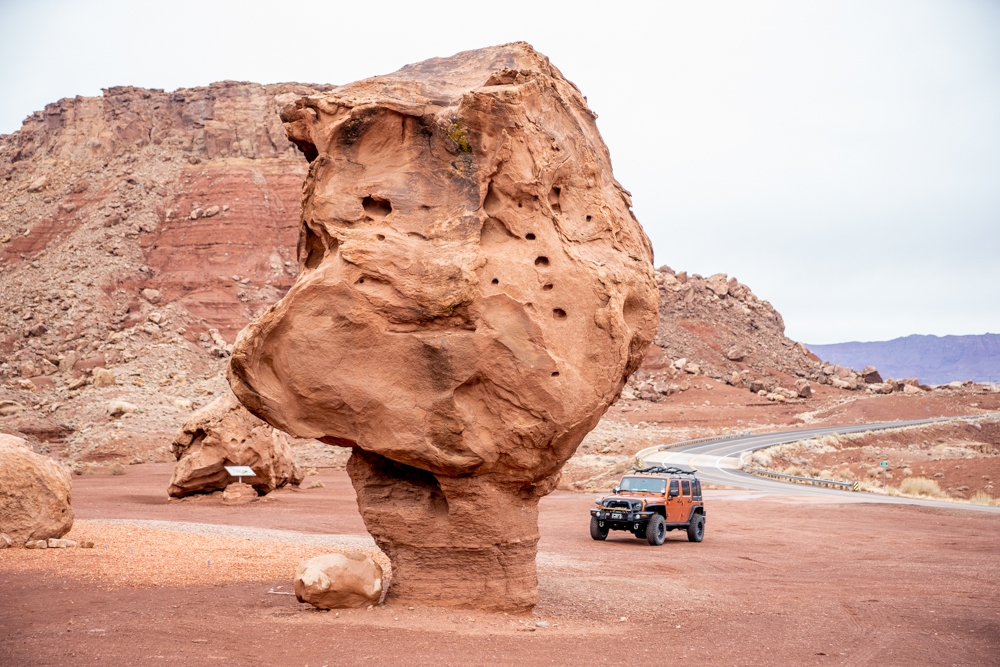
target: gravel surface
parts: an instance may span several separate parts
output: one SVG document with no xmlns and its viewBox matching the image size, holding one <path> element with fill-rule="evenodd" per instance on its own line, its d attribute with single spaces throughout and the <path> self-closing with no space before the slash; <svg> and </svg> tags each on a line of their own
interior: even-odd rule
<svg viewBox="0 0 1000 667">
<path fill-rule="evenodd" d="M 94 549 L 48 549 L 42 550 L 10 549 L 0 551 L 0 569 L 12 572 L 50 573 L 54 566 L 62 576 L 87 580 L 108 588 L 196 585 L 287 580 L 290 586 L 296 566 L 304 560 L 327 553 L 357 551 L 367 554 L 382 566 L 387 579 L 392 576 L 389 561 L 369 536 L 324 535 L 272 529 L 149 520 L 106 519 L 102 520 L 77 520 L 67 538 L 94 541 Z"/>
</svg>

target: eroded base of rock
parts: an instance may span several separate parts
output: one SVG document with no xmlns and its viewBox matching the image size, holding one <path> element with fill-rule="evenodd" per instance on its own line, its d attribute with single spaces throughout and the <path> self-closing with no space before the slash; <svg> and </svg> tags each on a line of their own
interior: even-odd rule
<svg viewBox="0 0 1000 667">
<path fill-rule="evenodd" d="M 432 474 L 356 448 L 346 467 L 358 495 L 359 509 L 370 533 L 392 563 L 392 580 L 387 599 L 445 606 L 512 611 L 529 609 L 537 602 L 537 576 L 535 560 L 539 535 L 537 527 L 537 503 L 549 489 L 500 483 L 488 477 L 436 477 Z"/>
</svg>

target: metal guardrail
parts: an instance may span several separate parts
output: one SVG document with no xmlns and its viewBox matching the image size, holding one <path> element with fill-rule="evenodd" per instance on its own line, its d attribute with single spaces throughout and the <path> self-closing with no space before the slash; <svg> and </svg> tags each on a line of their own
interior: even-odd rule
<svg viewBox="0 0 1000 667">
<path fill-rule="evenodd" d="M 859 491 L 860 487 L 859 482 L 842 482 L 833 480 L 789 475 L 751 467 L 743 467 L 744 472 L 757 475 L 802 483 L 806 483 L 843 489 L 853 491 Z"/>
<path fill-rule="evenodd" d="M 650 453 L 675 449 L 680 447 L 738 438 L 747 437 L 753 434 L 749 429 L 741 432 L 708 437 L 691 440 L 680 441 L 675 443 L 656 445 L 642 449 L 635 456 L 637 460 L 641 460 Z"/>
</svg>

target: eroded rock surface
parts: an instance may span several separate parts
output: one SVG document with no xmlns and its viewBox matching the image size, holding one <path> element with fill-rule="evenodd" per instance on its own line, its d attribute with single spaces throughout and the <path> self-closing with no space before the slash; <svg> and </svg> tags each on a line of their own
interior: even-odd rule
<svg viewBox="0 0 1000 667">
<path fill-rule="evenodd" d="M 68 469 L 48 457 L 33 453 L 23 439 L 7 435 L 0 435 L 0 532 L 10 537 L 12 544 L 20 545 L 29 540 L 46 540 L 50 538 L 59 538 L 69 532 L 73 525 L 74 515 L 71 505 L 71 475 Z"/>
<path fill-rule="evenodd" d="M 194 413 L 185 423 L 171 445 L 171 451 L 177 459 L 168 494 L 175 497 L 226 489 L 233 481 L 224 466 L 250 466 L 257 477 L 243 479 L 259 493 L 265 494 L 287 484 L 298 485 L 304 477 L 294 460 L 293 453 L 285 435 L 248 412 L 232 394 L 226 394 Z"/>
<path fill-rule="evenodd" d="M 362 554 L 350 552 L 345 554 L 332 554 L 315 557 L 300 564 L 295 572 L 294 581 L 294 590 L 298 600 L 322 609 L 343 608 L 355 608 L 379 603 L 383 589 L 383 572 L 381 566 L 372 559 Z"/>
<path fill-rule="evenodd" d="M 649 241 L 632 213 L 629 195 L 613 178 L 609 155 L 581 92 L 528 44 L 516 43 L 410 65 L 396 72 L 299 99 L 281 112 L 288 135 L 312 163 L 304 189 L 298 279 L 286 297 L 241 332 L 233 351 L 229 381 L 240 400 L 254 413 L 285 432 L 354 448 L 348 467 L 366 526 L 393 563 L 392 597 L 488 608 L 526 608 L 536 601 L 537 500 L 553 489 L 561 468 L 638 367 L 656 328 L 658 296 Z"/>
</svg>

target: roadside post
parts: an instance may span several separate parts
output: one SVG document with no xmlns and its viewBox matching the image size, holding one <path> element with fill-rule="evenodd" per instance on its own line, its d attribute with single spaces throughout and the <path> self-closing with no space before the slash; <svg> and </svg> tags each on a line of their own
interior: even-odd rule
<svg viewBox="0 0 1000 667">
<path fill-rule="evenodd" d="M 885 460 L 880 462 L 880 467 L 882 468 L 883 480 L 883 488 L 886 488 L 886 474 L 889 462 Z"/>
<path fill-rule="evenodd" d="M 232 478 L 234 476 L 238 478 L 239 483 L 242 483 L 242 476 L 252 477 L 256 476 L 252 468 L 248 466 L 223 466 Z"/>
</svg>

